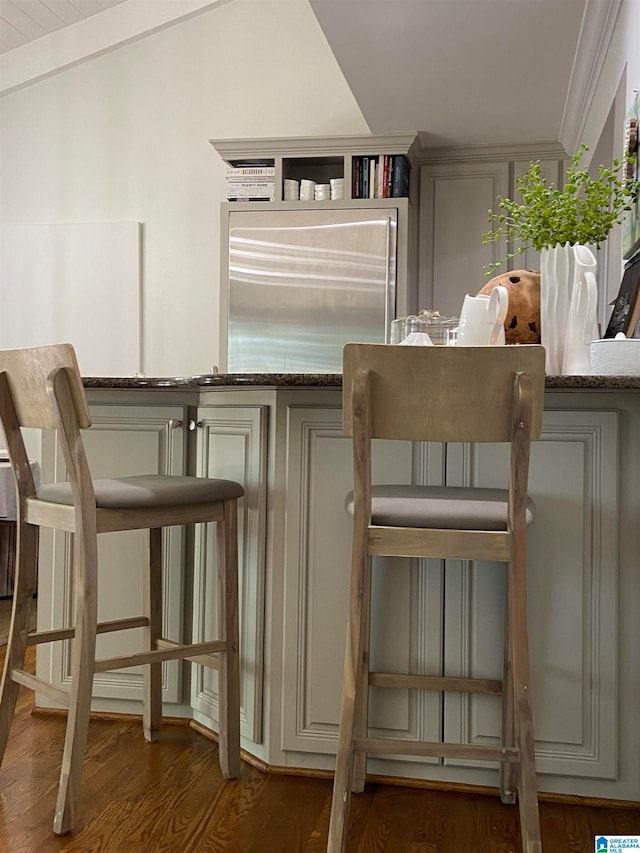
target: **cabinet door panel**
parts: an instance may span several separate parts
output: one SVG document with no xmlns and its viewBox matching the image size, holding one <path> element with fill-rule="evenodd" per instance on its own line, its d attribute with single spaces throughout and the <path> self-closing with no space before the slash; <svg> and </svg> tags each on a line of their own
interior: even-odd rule
<svg viewBox="0 0 640 853">
<path fill-rule="evenodd" d="M 340 408 L 291 407 L 288 412 L 286 541 L 285 578 L 284 673 L 282 691 L 283 723 L 282 749 L 331 754 L 336 752 L 344 654 L 351 561 L 352 524 L 344 509 L 345 497 L 353 486 L 351 439 L 342 432 Z M 425 561 L 394 559 L 373 560 L 371 669 L 438 672 L 440 665 L 440 564 L 428 567 Z M 370 705 L 370 726 L 389 735 L 413 737 L 431 736 L 440 730 L 440 703 L 432 695 L 374 689 Z M 419 456 L 423 449 L 396 442 L 374 443 L 373 482 L 407 483 L 424 473 L 428 463 Z"/>
<path fill-rule="evenodd" d="M 429 307 L 439 310 L 442 315 L 459 316 L 465 294 L 477 292 L 483 285 L 482 268 L 505 254 L 504 244 L 482 245 L 481 235 L 489 229 L 487 210 L 496 207 L 498 195 L 507 196 L 509 168 L 505 162 L 432 164 L 422 168 L 420 219 L 420 232 L 425 236 L 421 243 L 423 256 L 420 260 L 421 277 L 419 298 L 420 308 Z"/>
<path fill-rule="evenodd" d="M 93 426 L 82 433 L 93 477 L 104 478 L 146 473 L 183 474 L 185 469 L 184 429 L 172 427 L 172 423 L 184 422 L 184 408 L 172 406 L 96 406 L 91 407 Z M 99 616 L 100 621 L 142 614 L 142 586 L 147 537 L 147 531 L 128 531 L 99 535 Z M 51 609 L 39 608 L 39 626 L 70 625 L 73 619 L 72 541 L 70 535 L 57 531 L 42 537 L 40 579 L 41 599 L 51 600 Z M 178 640 L 183 636 L 184 575 L 183 566 L 184 535 L 182 527 L 171 527 L 164 530 L 164 576 L 163 583 L 165 636 Z M 93 697 L 141 701 L 143 696 L 142 668 L 137 667 L 95 674 Z M 69 643 L 59 643 L 38 649 L 38 669 L 63 686 L 68 687 L 70 678 Z M 97 637 L 97 654 L 101 657 L 125 654 L 142 649 L 142 630 L 137 629 Z M 163 663 L 163 701 L 178 702 L 182 698 L 179 662 Z M 57 481 L 67 478 L 61 447 L 47 441 L 44 445 L 44 469 Z"/>
<path fill-rule="evenodd" d="M 245 495 L 239 502 L 238 525 L 241 679 L 241 733 L 254 743 L 262 742 L 264 594 L 266 507 L 266 488 L 267 406 L 215 406 L 198 409 L 198 422 L 197 475 L 236 480 L 244 485 Z M 217 634 L 217 571 L 216 526 L 197 525 L 195 538 L 193 619 L 194 641 L 199 642 Z M 192 675 L 191 702 L 193 709 L 218 726 L 218 671 L 194 665 Z"/>
<path fill-rule="evenodd" d="M 533 444 L 529 490 L 537 505 L 536 519 L 528 531 L 528 605 L 537 772 L 610 779 L 616 774 L 616 673 L 617 573 L 618 415 L 614 412 L 546 411 L 542 441 Z M 445 667 L 448 674 L 466 673 L 484 677 L 500 677 L 503 639 L 504 568 L 501 564 L 452 562 L 445 574 Z M 445 740 L 495 743 L 500 730 L 500 704 L 490 697 L 445 696 Z M 503 485 L 507 469 L 505 447 L 488 445 L 449 449 L 450 481 L 490 486 Z"/>
</svg>

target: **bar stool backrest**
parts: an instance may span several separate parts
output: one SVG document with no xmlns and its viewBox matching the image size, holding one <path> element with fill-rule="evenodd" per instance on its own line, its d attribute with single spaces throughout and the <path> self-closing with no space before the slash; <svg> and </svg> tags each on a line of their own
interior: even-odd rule
<svg viewBox="0 0 640 853">
<path fill-rule="evenodd" d="M 50 429 L 58 428 L 58 422 L 51 405 L 51 391 L 49 379 L 55 371 L 65 368 L 79 428 L 85 428 L 91 426 L 91 420 L 80 373 L 74 351 L 70 344 L 58 344 L 51 346 L 17 350 L 4 350 L 0 362 L 0 371 L 6 374 L 18 422 L 22 427 Z"/>
<path fill-rule="evenodd" d="M 398 346 L 356 343 L 345 346 L 343 368 L 343 426 L 346 434 L 353 435 L 352 387 L 356 372 L 365 370 L 369 372 L 371 410 L 370 425 L 372 438 L 460 442 L 488 442 L 511 441 L 513 431 L 514 374 L 523 373 L 531 376 L 532 398 L 531 439 L 537 439 L 541 433 L 544 384 L 544 348 L 536 345 L 482 347 Z"/>
</svg>

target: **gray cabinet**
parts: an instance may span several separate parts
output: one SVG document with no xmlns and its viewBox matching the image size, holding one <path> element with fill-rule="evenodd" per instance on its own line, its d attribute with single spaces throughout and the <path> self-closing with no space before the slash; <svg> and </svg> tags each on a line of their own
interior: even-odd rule
<svg viewBox="0 0 640 853">
<path fill-rule="evenodd" d="M 615 781 L 620 744 L 616 725 L 617 685 L 617 631 L 618 413 L 614 411 L 546 411 L 543 439 L 533 447 L 530 486 L 538 507 L 537 520 L 528 533 L 529 561 L 528 577 L 537 764 L 541 789 L 598 795 L 600 780 Z M 314 753 L 315 766 L 330 767 L 337 745 L 337 724 L 341 689 L 351 549 L 351 524 L 344 510 L 344 497 L 351 488 L 351 445 L 341 430 L 341 409 L 290 406 L 287 415 L 287 449 L 284 653 L 282 688 L 282 749 L 292 761 L 309 762 L 296 754 Z M 374 562 L 372 668 L 501 678 L 503 630 L 504 565 L 397 559 L 382 572 L 377 558 Z M 369 714 L 373 727 L 397 736 L 483 743 L 494 743 L 500 731 L 500 709 L 495 697 L 375 690 Z M 372 481 L 497 485 L 504 483 L 507 460 L 503 446 L 422 447 L 380 442 Z M 495 765 L 437 761 L 369 759 L 369 772 L 495 785 Z"/>
<path fill-rule="evenodd" d="M 392 195 L 392 183 L 390 174 L 387 191 L 382 190 L 382 169 L 394 167 L 388 158 L 403 157 L 410 165 L 415 163 L 420 151 L 420 144 L 417 132 L 406 132 L 344 136 L 224 139 L 209 140 L 223 160 L 231 167 L 271 167 L 273 173 L 268 181 L 273 183 L 272 191 L 252 192 L 248 195 L 270 195 L 275 202 L 283 202 L 287 197 L 284 181 L 288 179 L 294 181 L 309 180 L 315 183 L 327 184 L 334 179 L 343 179 L 343 196 L 345 200 L 381 199 Z M 396 197 L 409 195 L 414 191 L 415 171 L 410 177 L 409 186 L 393 193 Z M 333 200 L 319 200 L 317 206 L 333 207 Z M 372 168 L 379 173 L 373 181 L 368 180 Z M 244 178 L 249 187 L 254 179 L 251 173 Z M 366 188 L 362 179 L 366 176 Z"/>
<path fill-rule="evenodd" d="M 424 237 L 420 244 L 419 267 L 420 271 L 419 294 L 420 308 L 433 308 L 445 316 L 459 316 L 465 293 L 477 293 L 484 283 L 483 268 L 506 253 L 503 245 L 482 246 L 482 233 L 488 230 L 487 209 L 495 207 L 497 195 L 509 195 L 509 171 L 508 162 L 491 162 L 484 163 L 436 163 L 423 167 L 420 212 L 420 232 Z"/>
<path fill-rule="evenodd" d="M 266 506 L 267 480 L 267 442 L 268 408 L 262 405 L 225 405 L 222 400 L 218 405 L 200 407 L 197 412 L 196 475 L 235 480 L 243 484 L 246 493 L 239 503 L 238 529 L 239 535 L 240 654 L 241 658 L 241 734 L 253 744 L 262 743 L 264 643 Z M 216 635 L 217 601 L 216 530 L 214 525 L 198 525 L 195 532 L 194 555 L 194 577 L 192 603 L 194 641 L 199 642 Z M 192 673 L 191 702 L 195 719 L 208 727 L 217 728 L 218 712 L 217 671 L 194 664 Z"/>
<path fill-rule="evenodd" d="M 540 159 L 544 177 L 557 184 L 561 183 L 564 153 L 560 147 L 545 146 L 539 149 L 532 147 L 527 152 L 508 149 L 484 152 L 476 149 L 471 155 L 463 150 L 424 160 L 421 170 L 420 209 L 419 308 L 433 308 L 448 316 L 459 316 L 465 294 L 475 294 L 487 280 L 484 268 L 506 255 L 508 250 L 504 242 L 482 245 L 482 234 L 490 230 L 487 210 L 498 210 L 498 196 L 516 198 L 515 177 L 525 172 L 531 159 Z M 514 268 L 540 269 L 538 253 L 530 250 L 501 267 L 495 274 Z"/>
<path fill-rule="evenodd" d="M 275 767 L 333 770 L 336 752 L 351 558 L 351 523 L 343 502 L 352 485 L 351 442 L 342 432 L 340 394 L 336 388 L 253 388 L 210 390 L 178 400 L 194 405 L 155 405 L 147 392 L 128 397 L 130 404 L 93 404 L 94 428 L 86 433 L 87 450 L 97 477 L 139 472 L 193 473 L 237 479 L 246 486 L 239 513 L 243 747 L 258 760 Z M 529 534 L 528 580 L 537 765 L 540 790 L 576 795 L 636 800 L 640 791 L 640 731 L 637 726 L 640 517 L 640 401 L 634 393 L 547 392 L 543 438 L 533 446 L 530 487 L 539 511 Z M 375 560 L 373 668 L 492 677 L 500 675 L 505 570 L 501 564 L 388 559 L 384 568 Z M 491 697 L 377 690 L 371 701 L 372 727 L 393 736 L 493 743 L 499 732 L 499 711 Z M 216 527 L 193 529 L 172 528 L 167 534 L 165 626 L 170 637 L 203 639 L 216 619 Z M 505 448 L 375 443 L 374 481 L 495 485 L 506 468 Z M 134 613 L 140 596 L 140 574 L 130 569 L 143 559 L 143 534 L 111 534 L 101 537 L 101 581 L 108 587 L 99 618 Z M 217 729 L 217 673 L 197 666 L 166 664 L 164 689 L 166 713 L 191 717 L 204 728 Z M 72 597 L 69 537 L 42 531 L 38 619 L 42 629 L 69 620 Z M 450 761 L 381 758 L 369 761 L 370 772 L 445 783 L 496 785 L 496 767 Z M 95 709 L 139 713 L 143 681 L 137 669 L 96 676 Z M 64 684 L 68 677 L 68 650 L 61 643 L 56 650 L 39 650 L 37 670 Z M 64 478 L 64 463 L 49 435 L 43 443 L 43 481 Z M 105 654 L 125 654 L 137 639 L 131 636 L 102 638 L 111 644 Z M 194 419 L 191 433 L 184 422 L 188 411 Z"/>
<path fill-rule="evenodd" d="M 345 510 L 345 497 L 352 487 L 351 439 L 342 433 L 342 409 L 291 405 L 287 411 L 287 524 L 285 558 L 284 669 L 282 682 L 283 750 L 336 753 L 351 560 L 351 522 Z M 441 650 L 441 568 L 439 562 L 385 558 L 384 571 L 380 571 L 382 560 L 375 560 L 372 593 L 377 616 L 371 653 L 373 669 L 431 671 L 439 666 Z M 438 696 L 405 691 L 377 691 L 371 703 L 371 725 L 390 736 L 438 738 L 441 726 L 441 711 Z M 437 477 L 440 459 L 423 457 L 424 448 L 376 441 L 374 449 L 374 480 L 407 484 L 416 470 L 426 479 L 430 461 Z"/>
<path fill-rule="evenodd" d="M 184 474 L 186 469 L 185 408 L 180 406 L 91 405 L 93 427 L 82 434 L 93 475 L 97 478 L 124 476 L 140 473 Z M 142 614 L 142 569 L 145 559 L 146 531 L 128 531 L 100 535 L 99 540 L 99 621 Z M 61 531 L 41 531 L 38 625 L 40 629 L 72 624 L 73 592 L 71 536 Z M 181 641 L 184 629 L 184 529 L 180 527 L 165 528 L 163 578 L 165 636 Z M 107 710 L 126 710 L 130 701 L 134 711 L 143 697 L 142 669 L 137 667 L 97 674 L 94 678 L 94 706 Z M 68 688 L 70 674 L 69 642 L 38 648 L 37 669 L 55 683 Z M 99 657 L 123 655 L 142 647 L 142 629 L 98 636 L 97 653 Z M 66 472 L 61 449 L 51 434 L 44 433 L 42 482 L 65 480 Z M 182 701 L 182 671 L 178 662 L 163 663 L 163 702 L 180 705 Z"/>
<path fill-rule="evenodd" d="M 416 157 L 420 146 L 416 132 L 363 136 L 304 138 L 211 140 L 214 147 L 230 167 L 266 166 L 273 170 L 273 188 L 267 201 L 234 201 L 221 204 L 220 329 L 220 364 L 228 372 L 269 372 L 340 373 L 342 348 L 350 339 L 384 343 L 394 316 L 417 312 L 418 212 L 420 185 Z M 408 186 L 392 196 L 390 192 L 382 193 L 374 180 L 366 194 L 357 188 L 357 177 L 365 160 L 379 173 L 387 159 L 394 158 L 406 165 L 410 178 Z M 344 181 L 344 197 L 324 200 L 286 200 L 284 181 L 306 179 L 320 183 L 338 178 Z"/>
<path fill-rule="evenodd" d="M 608 779 L 615 778 L 619 743 L 616 723 L 617 619 L 616 594 L 618 579 L 618 444 L 619 414 L 614 411 L 545 411 L 543 438 L 532 446 L 529 492 L 537 503 L 536 519 L 528 532 L 528 604 L 537 771 L 541 774 Z M 503 632 L 504 568 L 501 564 L 451 562 L 445 578 L 445 674 L 500 678 Z M 494 744 L 500 729 L 499 701 L 494 697 L 445 695 L 445 739 Z M 499 486 L 508 469 L 506 456 L 496 444 L 451 449 L 448 455 L 448 474 L 452 484 Z"/>
</svg>

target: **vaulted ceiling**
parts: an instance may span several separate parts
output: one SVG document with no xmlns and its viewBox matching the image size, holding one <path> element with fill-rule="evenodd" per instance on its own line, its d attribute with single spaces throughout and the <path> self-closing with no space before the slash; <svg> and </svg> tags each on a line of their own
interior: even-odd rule
<svg viewBox="0 0 640 853">
<path fill-rule="evenodd" d="M 421 130 L 423 146 L 559 140 L 578 51 L 585 49 L 583 23 L 588 0 L 392 0 L 309 0 L 324 33 L 373 133 L 403 128 Z"/>
<path fill-rule="evenodd" d="M 603 37 L 619 9 L 621 0 L 297 0 L 309 3 L 372 132 L 420 130 L 424 147 L 562 141 L 568 149 L 579 136 L 577 117 Z M 6 53 L 64 27 L 80 30 L 91 19 L 114 7 L 129 3 L 153 4 L 156 0 L 0 0 L 0 50 Z M 173 5 L 174 19 L 230 0 L 181 0 Z"/>
<path fill-rule="evenodd" d="M 0 0 L 0 54 L 8 51 L 92 16 L 127 0 Z"/>
</svg>

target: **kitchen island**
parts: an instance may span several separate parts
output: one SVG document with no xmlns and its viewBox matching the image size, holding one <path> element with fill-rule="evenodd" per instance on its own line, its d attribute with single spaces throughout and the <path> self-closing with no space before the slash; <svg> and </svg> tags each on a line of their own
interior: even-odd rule
<svg viewBox="0 0 640 853">
<path fill-rule="evenodd" d="M 351 485 L 351 447 L 341 428 L 341 375 L 214 374 L 191 377 L 86 378 L 85 385 L 95 425 L 84 437 L 95 477 L 154 471 L 235 478 L 246 485 L 240 523 L 243 748 L 247 757 L 262 765 L 291 772 L 331 772 L 336 749 L 351 548 L 350 522 L 342 505 Z M 537 765 L 540 791 L 631 801 L 640 800 L 640 676 L 637 664 L 640 634 L 640 377 L 546 377 L 544 437 L 532 447 L 530 489 L 539 510 L 529 533 L 529 598 Z M 460 561 L 395 560 L 394 570 L 373 578 L 376 619 L 373 666 L 437 673 L 499 678 L 502 656 L 502 626 L 494 600 L 504 595 L 503 566 L 488 563 L 473 567 Z M 492 743 L 499 732 L 499 708 L 494 697 L 393 691 L 393 698 L 381 691 L 372 701 L 371 725 L 396 736 Z M 171 637 L 204 636 L 215 611 L 215 531 L 172 529 L 167 536 L 165 620 Z M 376 443 L 374 476 L 377 481 L 499 485 L 507 463 L 501 448 Z M 164 684 L 165 714 L 189 718 L 205 731 L 217 729 L 216 673 L 166 664 Z M 491 765 L 397 758 L 370 760 L 370 773 L 448 784 L 497 785 L 497 770 Z M 41 539 L 39 627 L 69 616 L 69 540 L 58 534 Z M 121 567 L 131 552 L 139 559 L 143 541 L 135 534 L 103 537 L 101 573 L 114 603 L 134 602 L 140 590 L 137 576 Z M 97 674 L 94 689 L 96 710 L 138 712 L 142 688 L 138 671 Z M 50 436 L 43 437 L 42 481 L 65 477 L 61 457 Z M 68 655 L 62 649 L 39 656 L 37 664 L 63 684 L 68 674 Z M 101 654 L 121 653 L 123 640 L 101 636 Z M 483 571 L 483 584 L 475 584 L 475 572 Z"/>
</svg>

